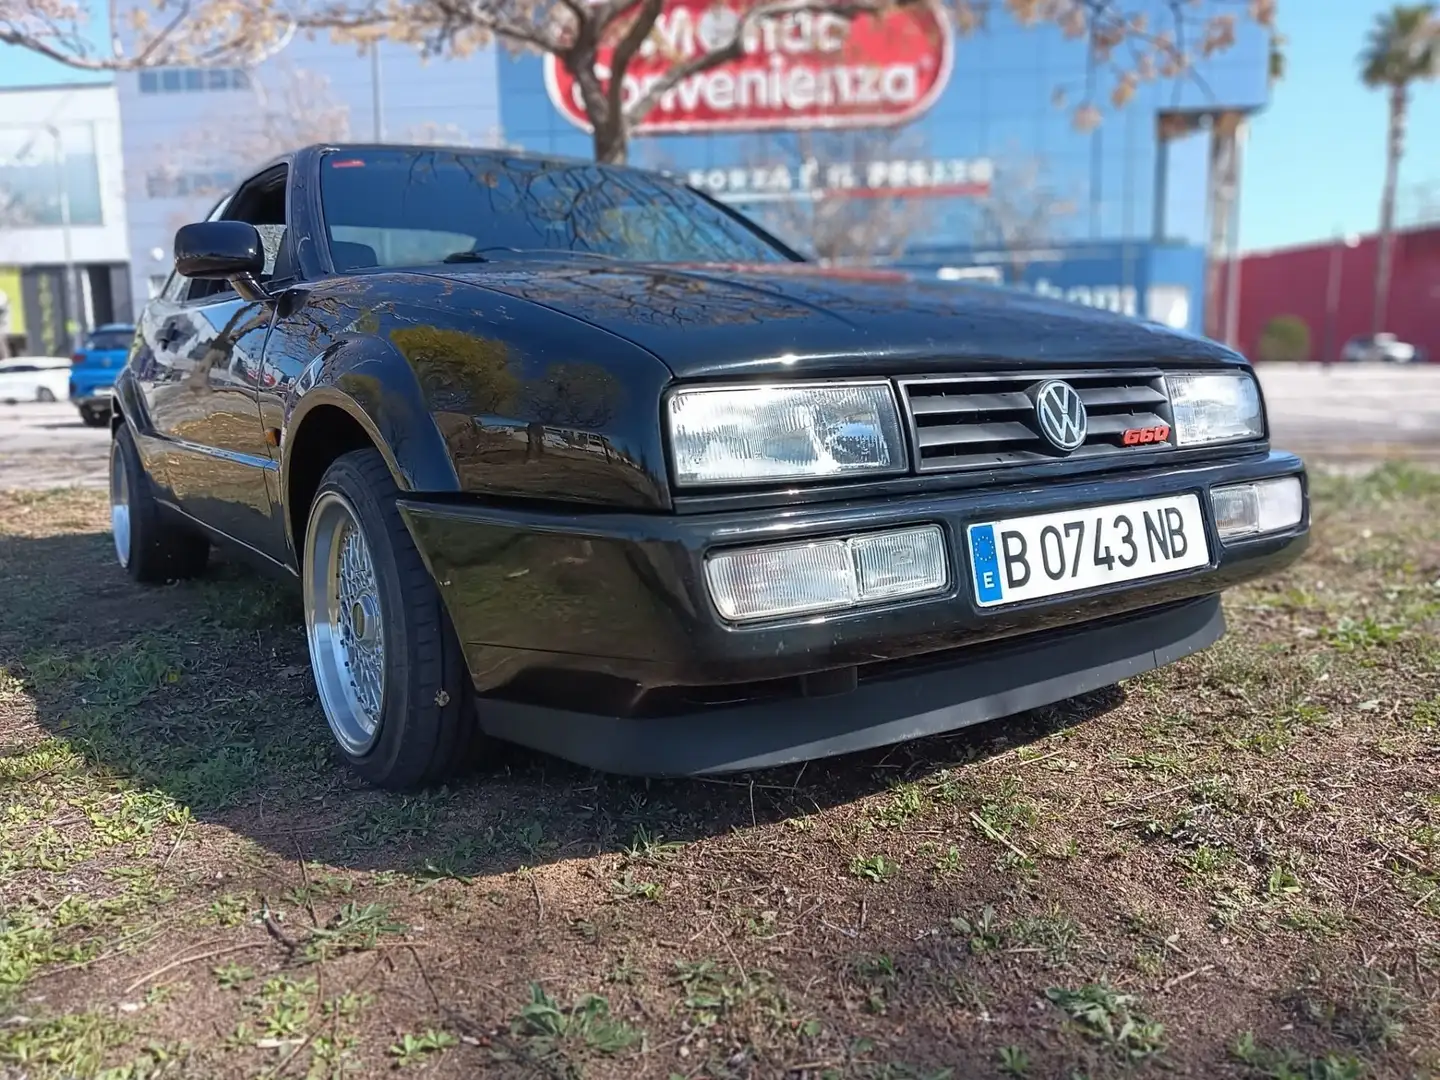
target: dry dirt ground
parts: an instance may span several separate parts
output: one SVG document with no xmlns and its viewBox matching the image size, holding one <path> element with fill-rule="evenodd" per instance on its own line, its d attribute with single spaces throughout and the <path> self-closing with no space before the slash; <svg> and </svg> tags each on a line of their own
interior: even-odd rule
<svg viewBox="0 0 1440 1080">
<path fill-rule="evenodd" d="M 223 564 L 196 582 L 146 592 L 115 570 L 98 492 L 0 494 L 0 1077 L 362 1077 L 891 1078 L 1173 1076 L 1303 1078 L 1435 1076 L 1440 1055 L 1440 474 L 1394 463 L 1369 476 L 1320 479 L 1313 553 L 1283 578 L 1229 596 L 1230 636 L 1211 651 L 1116 690 L 962 734 L 790 770 L 701 783 L 613 779 L 519 752 L 503 753 L 452 787 L 406 798 L 362 789 L 332 758 L 288 591 Z"/>
</svg>

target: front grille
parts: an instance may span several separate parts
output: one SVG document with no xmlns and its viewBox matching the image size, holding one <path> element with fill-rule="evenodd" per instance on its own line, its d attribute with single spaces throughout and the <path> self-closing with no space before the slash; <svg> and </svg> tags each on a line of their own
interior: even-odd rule
<svg viewBox="0 0 1440 1080">
<path fill-rule="evenodd" d="M 1167 442 L 1125 447 L 1121 438 L 1127 430 L 1174 424 L 1163 374 L 1156 370 L 1096 372 L 945 376 L 901 380 L 901 393 L 912 425 L 916 471 L 929 472 L 981 468 L 1112 455 L 1142 455 L 1174 447 L 1173 426 Z M 1041 432 L 1033 398 L 1041 385 L 1055 378 L 1065 381 L 1077 390 L 1086 408 L 1089 423 L 1085 443 L 1069 453 L 1057 449 Z"/>
</svg>

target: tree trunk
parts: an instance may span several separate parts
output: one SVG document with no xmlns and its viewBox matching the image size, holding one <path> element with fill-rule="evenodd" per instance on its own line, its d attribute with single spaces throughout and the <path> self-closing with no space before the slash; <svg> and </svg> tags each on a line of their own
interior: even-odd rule
<svg viewBox="0 0 1440 1080">
<path fill-rule="evenodd" d="M 626 164 L 628 148 L 628 134 L 622 116 L 617 115 L 594 125 L 593 140 L 595 161 L 605 164 Z"/>
<path fill-rule="evenodd" d="M 1386 331 L 1387 313 L 1393 258 L 1395 205 L 1400 161 L 1403 154 L 1405 129 L 1408 101 L 1408 89 L 1401 84 L 1391 88 L 1386 168 L 1381 206 L 1372 323 L 1372 332 L 1378 334 Z"/>
</svg>

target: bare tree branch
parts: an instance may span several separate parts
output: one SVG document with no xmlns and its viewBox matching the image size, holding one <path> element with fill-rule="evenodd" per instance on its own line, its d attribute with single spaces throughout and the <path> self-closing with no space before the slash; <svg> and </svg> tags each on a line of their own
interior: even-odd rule
<svg viewBox="0 0 1440 1080">
<path fill-rule="evenodd" d="M 980 204 L 980 218 L 976 228 L 977 244 L 995 246 L 1005 253 L 1011 284 L 1019 283 L 1036 251 L 1056 242 L 1059 222 L 1077 211 L 1075 203 L 1056 192 L 1047 181 L 1045 163 L 1041 159 L 1010 157 L 997 163 L 990 193 Z"/>
</svg>

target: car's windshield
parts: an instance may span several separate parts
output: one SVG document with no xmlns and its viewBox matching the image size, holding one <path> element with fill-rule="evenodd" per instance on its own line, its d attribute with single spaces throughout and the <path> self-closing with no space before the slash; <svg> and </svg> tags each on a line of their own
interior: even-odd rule
<svg viewBox="0 0 1440 1080">
<path fill-rule="evenodd" d="M 91 351 L 129 350 L 135 333 L 131 330 L 100 330 L 94 332 L 87 337 L 85 349 Z"/>
<path fill-rule="evenodd" d="M 571 253 L 648 262 L 785 262 L 791 257 L 759 232 L 686 187 L 643 172 L 591 164 L 558 163 L 483 153 L 395 148 L 331 153 L 322 162 L 321 197 L 336 269 L 502 259 L 536 253 Z"/>
</svg>

